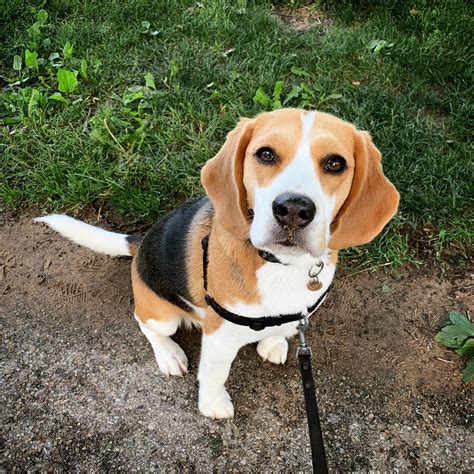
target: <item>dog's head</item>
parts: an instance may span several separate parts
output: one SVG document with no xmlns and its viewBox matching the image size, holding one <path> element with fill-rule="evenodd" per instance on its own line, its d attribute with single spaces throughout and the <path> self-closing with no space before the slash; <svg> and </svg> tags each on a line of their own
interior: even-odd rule
<svg viewBox="0 0 474 474">
<path fill-rule="evenodd" d="M 358 131 L 350 124 L 328 114 L 294 109 L 283 109 L 262 114 L 253 119 L 242 119 L 228 137 L 222 148 L 204 167 L 201 174 L 203 184 L 215 210 L 217 223 L 243 240 L 249 238 L 256 248 L 268 251 L 278 256 L 308 254 L 318 258 L 327 248 L 339 249 L 369 242 L 378 234 L 398 209 L 399 195 L 392 183 L 384 176 L 381 164 L 381 155 L 367 132 Z"/>
</svg>

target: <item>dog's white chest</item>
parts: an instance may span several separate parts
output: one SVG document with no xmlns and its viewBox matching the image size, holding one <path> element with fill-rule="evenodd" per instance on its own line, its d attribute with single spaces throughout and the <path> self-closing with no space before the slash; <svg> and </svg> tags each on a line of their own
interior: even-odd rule
<svg viewBox="0 0 474 474">
<path fill-rule="evenodd" d="M 326 255 L 322 260 L 325 265 L 318 276 L 319 281 L 322 283 L 322 287 L 316 291 L 311 290 L 309 284 L 311 279 L 309 275 L 309 271 L 313 266 L 314 262 L 309 259 L 294 265 L 286 265 L 274 263 L 267 263 L 260 268 L 257 272 L 258 291 L 261 297 L 261 303 L 253 310 L 258 311 L 260 310 L 266 313 L 260 315 L 271 315 L 286 314 L 300 312 L 313 305 L 330 284 L 334 275 L 335 268 Z"/>
</svg>

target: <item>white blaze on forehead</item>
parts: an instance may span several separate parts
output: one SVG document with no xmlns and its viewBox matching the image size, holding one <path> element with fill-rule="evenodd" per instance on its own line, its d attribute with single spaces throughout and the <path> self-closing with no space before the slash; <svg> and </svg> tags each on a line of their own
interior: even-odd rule
<svg viewBox="0 0 474 474">
<path fill-rule="evenodd" d="M 265 245 L 271 238 L 272 229 L 276 223 L 273 215 L 272 204 L 275 198 L 284 193 L 289 192 L 303 195 L 313 200 L 317 210 L 313 222 L 304 229 L 310 239 L 314 240 L 314 246 L 326 246 L 329 236 L 329 225 L 335 200 L 324 193 L 315 168 L 315 164 L 311 152 L 312 133 L 315 117 L 315 112 L 310 113 L 302 113 L 301 117 L 302 127 L 302 138 L 295 155 L 279 175 L 267 186 L 255 188 L 254 218 L 251 228 L 250 236 L 254 245 L 260 248 Z"/>
</svg>

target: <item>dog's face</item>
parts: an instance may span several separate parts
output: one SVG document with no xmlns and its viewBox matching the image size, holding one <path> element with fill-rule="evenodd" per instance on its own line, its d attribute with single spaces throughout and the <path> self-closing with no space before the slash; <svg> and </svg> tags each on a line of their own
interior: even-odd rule
<svg viewBox="0 0 474 474">
<path fill-rule="evenodd" d="M 331 115 L 292 109 L 283 109 L 262 114 L 252 120 L 243 119 L 229 135 L 226 142 L 217 155 L 202 170 L 202 180 L 216 212 L 216 219 L 224 228 L 242 238 L 249 238 L 256 248 L 268 251 L 278 256 L 309 254 L 318 258 L 329 247 L 335 249 L 366 243 L 378 234 L 397 209 L 399 196 L 392 184 L 384 177 L 380 162 L 380 154 L 366 132 L 359 132 L 351 125 Z"/>
<path fill-rule="evenodd" d="M 244 185 L 247 195 L 247 201 L 254 214 L 250 230 L 250 239 L 254 246 L 277 255 L 288 253 L 309 253 L 315 257 L 319 256 L 327 249 L 330 236 L 330 223 L 349 193 L 354 172 L 354 146 L 349 125 L 333 117 L 321 116 L 315 121 L 316 114 L 290 110 L 271 114 L 263 120 L 256 119 L 244 161 Z"/>
</svg>

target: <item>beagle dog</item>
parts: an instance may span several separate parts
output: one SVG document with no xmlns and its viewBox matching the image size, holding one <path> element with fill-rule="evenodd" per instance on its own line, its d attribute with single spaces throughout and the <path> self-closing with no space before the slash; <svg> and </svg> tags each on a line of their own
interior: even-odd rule
<svg viewBox="0 0 474 474">
<path fill-rule="evenodd" d="M 298 323 L 294 321 L 256 331 L 223 318 L 208 302 L 212 300 L 221 309 L 248 319 L 296 313 L 305 316 L 327 290 L 334 276 L 339 249 L 367 243 L 378 235 L 397 210 L 400 195 L 383 173 L 380 154 L 369 134 L 332 115 L 295 109 L 281 109 L 259 115 L 253 119 L 243 118 L 229 134 L 222 148 L 202 169 L 201 177 L 207 196 L 194 199 L 173 211 L 154 225 L 144 238 L 113 233 L 89 225 L 63 215 L 49 215 L 38 219 L 75 242 L 105 254 L 132 256 L 131 273 L 136 320 L 152 347 L 160 371 L 166 375 L 182 376 L 187 370 L 188 362 L 184 351 L 171 337 L 182 323 L 191 323 L 202 328 L 202 347 L 198 374 L 199 386 L 199 409 L 203 415 L 213 418 L 233 417 L 234 407 L 225 385 L 233 361 L 242 345 L 254 343 L 262 360 L 281 365 L 287 360 L 288 338 L 296 334 Z M 204 266 L 202 241 L 207 236 L 207 242 Z"/>
</svg>

